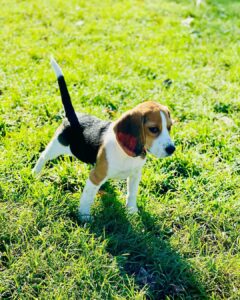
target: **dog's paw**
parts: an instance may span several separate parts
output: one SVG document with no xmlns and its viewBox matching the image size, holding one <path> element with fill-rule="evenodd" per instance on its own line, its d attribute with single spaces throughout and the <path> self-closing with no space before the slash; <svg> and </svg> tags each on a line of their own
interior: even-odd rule
<svg viewBox="0 0 240 300">
<path fill-rule="evenodd" d="M 37 177 L 39 174 L 41 170 L 42 169 L 39 169 L 36 165 L 31 171 L 32 176 Z"/>
<path fill-rule="evenodd" d="M 92 216 L 89 214 L 83 214 L 79 212 L 79 219 L 80 221 L 85 223 L 93 221 L 92 220 Z"/>
<path fill-rule="evenodd" d="M 37 176 L 38 173 L 37 172 L 35 168 L 34 167 L 31 171 L 32 176 L 35 176 L 33 177 Z"/>
<path fill-rule="evenodd" d="M 132 214 L 139 212 L 138 211 L 138 210 L 137 206 L 128 206 L 126 207 L 129 213 Z"/>
</svg>

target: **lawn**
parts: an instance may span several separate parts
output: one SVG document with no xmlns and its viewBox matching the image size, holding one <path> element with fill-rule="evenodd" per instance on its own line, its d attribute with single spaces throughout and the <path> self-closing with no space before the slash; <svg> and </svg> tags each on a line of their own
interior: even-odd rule
<svg viewBox="0 0 240 300">
<path fill-rule="evenodd" d="M 72 0 L 12 1 L 1 1 L 0 30 L 1 43 L 0 78 L 0 299 L 236 299 L 240 299 L 240 140 L 239 136 L 240 116 L 240 2 L 236 0 L 205 0 L 197 7 L 195 1 L 186 0 L 82 1 Z M 129 215 L 124 208 L 126 189 L 125 181 L 108 181 L 98 195 L 92 210 L 95 219 L 89 225 L 78 222 L 77 212 L 80 196 L 91 167 L 66 156 L 48 163 L 40 178 L 34 178 L 30 172 L 38 157 L 61 122 L 63 111 L 55 76 L 49 62 L 51 54 L 55 57 L 64 72 L 76 111 L 93 114 L 104 119 L 114 120 L 127 110 L 146 100 L 154 100 L 168 106 L 176 122 L 171 134 L 178 149 L 171 158 L 157 159 L 149 155 L 143 174 L 138 197 L 139 215 Z"/>
</svg>

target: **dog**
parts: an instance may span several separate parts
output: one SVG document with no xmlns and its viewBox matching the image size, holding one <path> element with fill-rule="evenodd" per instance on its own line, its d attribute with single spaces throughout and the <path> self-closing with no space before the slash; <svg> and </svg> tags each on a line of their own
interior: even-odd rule
<svg viewBox="0 0 240 300">
<path fill-rule="evenodd" d="M 138 187 L 141 178 L 142 168 L 146 161 L 146 156 L 148 152 L 159 158 L 166 157 L 172 155 L 175 150 L 174 144 L 170 137 L 170 132 L 173 122 L 170 115 L 169 109 L 165 106 L 153 101 L 149 101 L 141 103 L 132 109 L 123 114 L 120 118 L 113 122 L 100 120 L 94 116 L 75 112 L 71 100 L 62 71 L 56 61 L 52 57 L 51 64 L 57 77 L 64 109 L 66 117 L 50 142 L 40 156 L 33 170 L 33 174 L 38 174 L 42 169 L 47 161 L 51 160 L 61 155 L 67 154 L 75 157 L 86 163 L 92 164 L 93 167 L 87 180 L 81 196 L 79 210 L 79 215 L 82 220 L 88 221 L 90 217 L 90 209 L 96 195 L 101 185 L 110 178 L 127 179 L 127 193 L 126 206 L 130 213 L 138 212 L 136 200 Z"/>
</svg>

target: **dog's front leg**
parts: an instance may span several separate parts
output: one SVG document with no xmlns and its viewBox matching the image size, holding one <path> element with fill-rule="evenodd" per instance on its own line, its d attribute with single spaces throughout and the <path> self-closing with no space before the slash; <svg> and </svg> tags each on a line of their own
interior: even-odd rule
<svg viewBox="0 0 240 300">
<path fill-rule="evenodd" d="M 96 185 L 92 182 L 90 178 L 88 178 L 85 186 L 80 200 L 79 213 L 81 220 L 86 221 L 88 221 L 90 218 L 90 213 L 91 205 L 93 204 L 94 200 L 95 197 L 98 191 L 102 184 Z"/>
<path fill-rule="evenodd" d="M 84 188 L 80 201 L 79 212 L 80 218 L 85 221 L 88 221 L 90 218 L 90 212 L 91 206 L 98 191 L 101 186 L 107 179 L 107 165 L 105 159 L 105 152 L 100 149 L 98 156 L 96 165 L 94 169 L 92 170 Z"/>
<path fill-rule="evenodd" d="M 136 200 L 137 200 L 137 195 L 139 183 L 141 179 L 141 169 L 137 169 L 135 173 L 131 174 L 127 179 L 127 190 L 128 190 L 127 194 L 127 198 L 126 205 L 130 213 L 133 213 L 138 211 Z"/>
</svg>

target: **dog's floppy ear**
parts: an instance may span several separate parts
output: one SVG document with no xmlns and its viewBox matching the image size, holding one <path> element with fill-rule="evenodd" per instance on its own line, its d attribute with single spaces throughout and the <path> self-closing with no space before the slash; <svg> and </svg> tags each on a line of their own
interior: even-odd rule
<svg viewBox="0 0 240 300">
<path fill-rule="evenodd" d="M 146 153 L 144 146 L 145 144 L 145 137 L 143 125 L 144 121 L 144 117 L 141 112 L 132 110 L 130 110 L 121 117 L 116 123 L 114 127 L 114 131 L 118 142 L 122 148 L 128 155 L 133 157 L 137 156 L 141 156 L 145 157 Z"/>
</svg>

